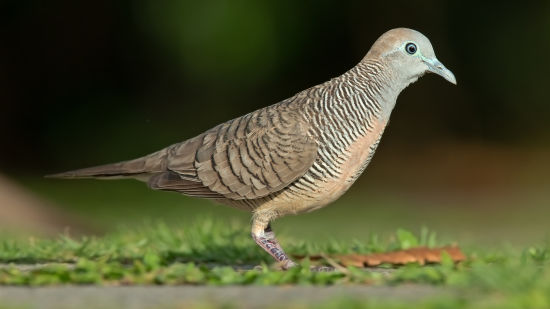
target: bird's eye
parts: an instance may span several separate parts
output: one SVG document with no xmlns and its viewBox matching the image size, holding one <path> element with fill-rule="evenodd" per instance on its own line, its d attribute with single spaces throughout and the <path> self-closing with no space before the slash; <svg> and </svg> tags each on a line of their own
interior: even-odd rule
<svg viewBox="0 0 550 309">
<path fill-rule="evenodd" d="M 408 43 L 407 45 L 406 43 L 405 49 L 407 53 L 413 55 L 411 54 L 415 54 L 417 50 L 417 46 L 413 43 Z"/>
</svg>

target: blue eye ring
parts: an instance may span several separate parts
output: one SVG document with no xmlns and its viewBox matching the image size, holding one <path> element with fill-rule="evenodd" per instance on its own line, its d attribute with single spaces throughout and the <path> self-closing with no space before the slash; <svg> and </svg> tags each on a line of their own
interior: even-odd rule
<svg viewBox="0 0 550 309">
<path fill-rule="evenodd" d="M 417 52 L 417 48 L 416 44 L 412 43 L 408 43 L 405 45 L 405 49 L 408 54 L 412 55 L 416 53 Z"/>
</svg>

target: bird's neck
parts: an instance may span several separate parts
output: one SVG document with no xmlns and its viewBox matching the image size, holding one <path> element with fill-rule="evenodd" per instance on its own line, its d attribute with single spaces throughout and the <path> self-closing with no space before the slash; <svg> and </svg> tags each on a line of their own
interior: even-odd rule
<svg viewBox="0 0 550 309">
<path fill-rule="evenodd" d="M 357 110 L 357 120 L 358 124 L 368 127 L 373 125 L 373 122 L 379 122 L 387 123 L 394 107 L 399 93 L 408 85 L 398 81 L 400 76 L 396 76 L 391 68 L 380 62 L 372 60 L 364 60 L 342 76 L 342 81 L 346 86 L 351 94 L 347 100 L 342 100 L 342 104 L 346 104 L 351 108 Z"/>
</svg>

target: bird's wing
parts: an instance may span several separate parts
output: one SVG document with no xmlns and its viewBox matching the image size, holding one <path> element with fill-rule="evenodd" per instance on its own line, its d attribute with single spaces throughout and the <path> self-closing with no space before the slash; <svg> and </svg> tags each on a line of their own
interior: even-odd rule
<svg viewBox="0 0 550 309">
<path fill-rule="evenodd" d="M 166 164 L 168 171 L 150 178 L 149 185 L 155 189 L 177 191 L 188 195 L 207 198 L 252 199 L 263 197 L 282 189 L 306 173 L 316 159 L 318 146 L 307 134 L 307 127 L 298 111 L 283 103 L 265 108 L 227 122 L 183 143 L 174 145 L 169 149 Z"/>
</svg>

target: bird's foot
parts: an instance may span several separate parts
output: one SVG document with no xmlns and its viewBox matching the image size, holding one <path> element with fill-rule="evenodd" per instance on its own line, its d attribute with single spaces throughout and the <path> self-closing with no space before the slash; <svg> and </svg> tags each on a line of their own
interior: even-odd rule
<svg viewBox="0 0 550 309">
<path fill-rule="evenodd" d="M 252 233 L 252 237 L 258 245 L 264 249 L 268 253 L 278 262 L 281 269 L 286 270 L 297 265 L 296 263 L 289 258 L 283 250 L 279 243 L 276 239 L 274 234 L 269 225 L 263 232 L 258 234 Z"/>
<path fill-rule="evenodd" d="M 298 265 L 297 263 L 290 259 L 288 259 L 283 261 L 280 264 L 281 269 L 283 270 L 287 270 L 294 267 Z"/>
</svg>

